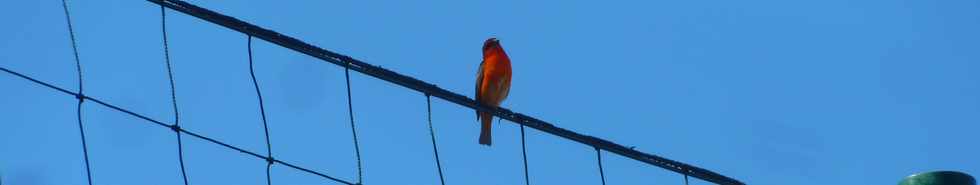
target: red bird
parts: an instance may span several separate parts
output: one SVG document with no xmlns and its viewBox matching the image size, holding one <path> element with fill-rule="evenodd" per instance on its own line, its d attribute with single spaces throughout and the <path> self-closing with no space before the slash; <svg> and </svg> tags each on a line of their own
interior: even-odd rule
<svg viewBox="0 0 980 185">
<path fill-rule="evenodd" d="M 488 38 L 483 45 L 483 60 L 477 73 L 476 88 L 476 101 L 481 104 L 494 107 L 498 107 L 503 100 L 507 98 L 509 91 L 512 71 L 510 61 L 507 55 L 496 38 Z M 491 126 L 493 115 L 489 112 L 485 112 L 477 111 L 477 119 L 481 121 L 481 130 L 479 140 L 479 144 L 491 146 Z"/>
</svg>

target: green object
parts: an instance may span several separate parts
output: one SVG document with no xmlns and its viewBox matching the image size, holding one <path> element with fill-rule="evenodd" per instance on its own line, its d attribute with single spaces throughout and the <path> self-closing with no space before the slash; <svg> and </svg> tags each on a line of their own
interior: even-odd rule
<svg viewBox="0 0 980 185">
<path fill-rule="evenodd" d="M 902 180 L 898 185 L 976 185 L 975 179 L 969 175 L 961 172 L 951 171 L 936 171 L 932 172 L 928 172 L 910 175 Z"/>
</svg>

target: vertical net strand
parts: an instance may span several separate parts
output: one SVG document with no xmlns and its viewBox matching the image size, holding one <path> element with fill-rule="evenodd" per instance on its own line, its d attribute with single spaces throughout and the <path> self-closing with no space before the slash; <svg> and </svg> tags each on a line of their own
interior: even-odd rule
<svg viewBox="0 0 980 185">
<path fill-rule="evenodd" d="M 250 74 L 258 99 L 260 107 L 260 111 L 265 133 L 265 137 L 267 146 L 267 168 L 266 172 L 267 176 L 267 184 L 271 185 L 271 167 L 275 162 L 275 161 L 272 155 L 271 143 L 270 139 L 269 132 L 266 115 L 264 109 L 264 103 L 260 89 L 257 80 L 255 76 L 254 67 L 252 47 L 252 38 L 249 34 L 247 38 L 248 58 L 249 64 Z"/>
<path fill-rule="evenodd" d="M 428 122 L 429 129 L 433 148 L 435 158 L 436 162 L 441 185 L 445 185 L 445 183 L 442 169 L 438 150 L 433 126 L 432 121 L 431 97 L 430 95 L 426 95 L 427 104 Z"/>
<path fill-rule="evenodd" d="M 88 154 L 87 143 L 84 130 L 82 118 L 82 104 L 84 100 L 83 90 L 82 69 L 80 62 L 76 41 L 72 24 L 69 10 L 67 0 L 62 0 L 63 9 L 65 13 L 65 16 L 68 28 L 72 46 L 78 77 L 78 92 L 76 96 L 78 100 L 77 107 L 77 118 L 82 144 L 83 148 L 83 152 L 86 170 L 87 180 L 88 184 L 91 185 L 92 183 L 92 179 L 89 159 Z"/>
<path fill-rule="evenodd" d="M 358 179 L 357 184 L 363 184 L 362 171 L 362 165 L 357 134 L 354 122 L 354 118 L 352 106 L 352 100 L 350 80 L 350 73 L 349 75 L 350 67 L 349 61 L 345 66 L 345 73 L 346 85 L 348 104 L 348 110 L 352 134 L 356 157 L 357 165 Z"/>
<path fill-rule="evenodd" d="M 524 172 L 525 185 L 529 185 L 528 165 L 527 161 L 525 136 L 525 132 L 524 125 L 520 125 L 521 136 L 521 140 L 522 152 Z"/>
<path fill-rule="evenodd" d="M 602 183 L 602 185 L 606 185 L 606 184 L 603 167 L 602 162 L 601 150 L 599 148 L 595 148 L 597 156 L 598 167 L 601 181 Z"/>
<path fill-rule="evenodd" d="M 188 178 L 186 172 L 183 158 L 182 139 L 181 134 L 179 131 L 179 114 L 177 102 L 175 92 L 175 83 L 172 70 L 172 66 L 171 62 L 169 58 L 169 52 L 168 39 L 166 25 L 166 12 L 164 7 L 160 4 L 161 16 L 161 23 L 164 53 L 165 57 L 165 61 L 166 65 L 170 84 L 171 98 L 173 107 L 174 115 L 174 123 L 172 126 L 172 130 L 174 131 L 177 138 L 179 164 L 184 185 L 188 185 Z"/>
</svg>

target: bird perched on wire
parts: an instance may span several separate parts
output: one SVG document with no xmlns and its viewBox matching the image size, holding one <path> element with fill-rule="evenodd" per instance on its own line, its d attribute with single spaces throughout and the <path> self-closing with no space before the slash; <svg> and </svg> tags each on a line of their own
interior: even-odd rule
<svg viewBox="0 0 980 185">
<path fill-rule="evenodd" d="M 480 65 L 477 75 L 476 86 L 476 101 L 480 104 L 493 107 L 498 107 L 503 100 L 507 98 L 510 89 L 511 75 L 512 74 L 510 60 L 505 52 L 496 38 L 488 38 L 483 45 L 483 60 Z M 491 126 L 493 115 L 489 112 L 476 111 L 478 120 L 481 121 L 481 130 L 479 138 L 479 144 L 491 146 Z"/>
</svg>

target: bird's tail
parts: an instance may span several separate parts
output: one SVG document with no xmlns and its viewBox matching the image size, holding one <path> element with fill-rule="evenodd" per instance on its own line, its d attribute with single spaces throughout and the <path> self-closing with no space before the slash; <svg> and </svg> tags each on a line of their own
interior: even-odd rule
<svg viewBox="0 0 980 185">
<path fill-rule="evenodd" d="M 479 140 L 479 144 L 490 146 L 491 144 L 491 132 L 492 120 L 493 118 L 491 113 L 487 112 L 480 112 L 481 130 Z"/>
</svg>

